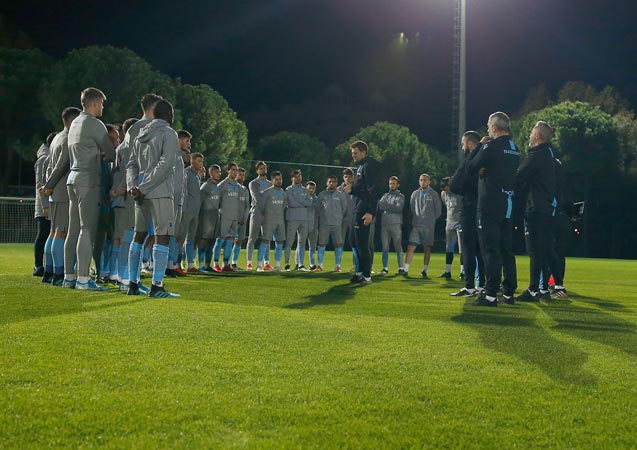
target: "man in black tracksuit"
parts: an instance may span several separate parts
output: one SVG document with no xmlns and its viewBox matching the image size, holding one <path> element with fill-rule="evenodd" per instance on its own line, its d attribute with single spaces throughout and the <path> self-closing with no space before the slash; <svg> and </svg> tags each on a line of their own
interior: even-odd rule
<svg viewBox="0 0 637 450">
<path fill-rule="evenodd" d="M 552 247 L 549 257 L 549 269 L 554 278 L 555 283 L 553 292 L 550 297 L 553 299 L 564 299 L 568 297 L 564 284 L 565 268 L 565 255 L 567 244 L 571 234 L 571 226 L 570 222 L 572 213 L 572 202 L 562 185 L 562 164 L 560 160 L 555 157 L 556 194 L 558 205 L 555 216 L 552 219 L 552 223 L 551 234 L 553 242 L 551 243 Z"/>
<path fill-rule="evenodd" d="M 553 134 L 553 129 L 545 122 L 539 121 L 531 131 L 528 156 L 520 166 L 516 174 L 515 183 L 517 192 L 525 192 L 526 203 L 525 214 L 525 236 L 527 249 L 530 259 L 530 281 L 529 288 L 516 299 L 522 301 L 537 301 L 541 299 L 551 299 L 548 290 L 549 266 L 552 241 L 551 231 L 553 218 L 557 208 L 555 167 L 554 156 L 550 144 Z"/>
<path fill-rule="evenodd" d="M 485 278 L 483 261 L 478 243 L 477 220 L 478 188 L 478 173 L 469 176 L 466 171 L 466 164 L 472 153 L 478 150 L 481 145 L 479 133 L 473 131 L 469 131 L 463 134 L 462 145 L 465 156 L 450 181 L 450 190 L 456 194 L 463 196 L 460 222 L 462 231 L 460 235 L 462 240 L 462 259 L 465 275 L 465 288 L 449 295 L 459 297 L 472 297 L 476 295 L 475 283 L 476 261 L 479 274 L 479 287 L 483 287 Z"/>
<path fill-rule="evenodd" d="M 506 303 L 513 303 L 513 295 L 517 286 L 515 259 L 512 249 L 512 224 L 511 217 L 513 206 L 513 188 L 515 174 L 519 164 L 520 154 L 510 137 L 510 121 L 507 115 L 501 112 L 496 112 L 490 116 L 488 122 L 489 138 L 483 138 L 481 147 L 472 153 L 467 163 L 467 171 L 469 175 L 479 173 L 477 219 L 479 241 L 484 262 L 486 279 L 485 290 L 473 305 L 478 306 L 497 306 L 497 296 L 500 286 L 502 271 L 505 277 L 502 282 L 503 294 L 499 301 Z"/>
<path fill-rule="evenodd" d="M 354 240 L 353 245 L 358 253 L 359 261 L 359 272 L 354 275 L 350 281 L 364 285 L 371 284 L 371 255 L 369 243 L 370 228 L 375 214 L 376 214 L 380 191 L 377 185 L 380 180 L 380 165 L 378 161 L 368 155 L 368 145 L 360 140 L 351 145 L 352 157 L 358 166 L 352 186 L 347 186 L 344 191 L 352 195 L 354 214 Z"/>
</svg>

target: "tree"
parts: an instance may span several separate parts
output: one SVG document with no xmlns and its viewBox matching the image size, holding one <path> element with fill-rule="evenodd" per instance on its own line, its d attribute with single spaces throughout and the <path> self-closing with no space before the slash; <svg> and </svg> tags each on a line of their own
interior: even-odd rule
<svg viewBox="0 0 637 450">
<path fill-rule="evenodd" d="M 600 93 L 594 87 L 581 81 L 568 81 L 558 93 L 558 103 L 569 101 L 579 101 L 588 103 L 593 106 L 598 106 L 603 111 L 609 114 L 614 115 L 621 111 L 627 110 L 629 104 L 627 100 L 621 97 L 620 93 L 612 86 L 606 86 Z"/>
<path fill-rule="evenodd" d="M 0 192 L 6 191 L 10 176 L 14 170 L 16 158 L 20 157 L 28 161 L 34 160 L 37 149 L 49 132 L 62 127 L 59 112 L 53 129 L 41 116 L 40 109 L 36 94 L 42 78 L 46 76 L 51 65 L 51 59 L 39 50 L 25 50 L 6 48 L 0 48 L 0 144 L 3 156 L 3 167 L 0 183 Z"/>
<path fill-rule="evenodd" d="M 83 89 L 92 86 L 101 90 L 106 94 L 107 99 L 102 120 L 106 123 L 120 123 L 131 117 L 137 117 L 141 115 L 139 100 L 146 93 L 152 92 L 162 96 L 174 104 L 176 96 L 174 83 L 169 77 L 156 71 L 144 60 L 129 49 L 106 46 L 92 46 L 73 50 L 63 59 L 54 64 L 48 77 L 43 81 L 40 91 L 40 100 L 45 118 L 57 126 L 61 110 L 69 106 L 79 106 L 80 94 Z"/>
<path fill-rule="evenodd" d="M 623 172 L 630 175 L 633 171 L 633 165 L 637 157 L 637 119 L 634 112 L 625 110 L 620 112 L 613 116 L 614 123 L 618 134 L 618 139 L 620 156 Z"/>
<path fill-rule="evenodd" d="M 520 148 L 525 149 L 528 145 L 528 138 L 533 127 L 538 120 L 544 120 L 557 130 L 553 145 L 558 152 L 567 172 L 583 179 L 588 179 L 610 173 L 618 166 L 618 147 L 617 134 L 612 117 L 598 108 L 582 102 L 564 102 L 529 114 L 521 120 L 514 124 L 514 134 L 516 142 Z"/>
<path fill-rule="evenodd" d="M 259 140 L 254 150 L 254 158 L 260 160 L 281 162 L 289 164 L 282 164 L 270 163 L 270 170 L 281 170 L 283 177 L 284 183 L 288 180 L 290 170 L 297 168 L 302 169 L 306 181 L 311 179 L 317 183 L 317 189 L 320 191 L 324 185 L 328 174 L 333 174 L 341 179 L 339 171 L 330 170 L 324 167 L 312 167 L 311 164 L 323 166 L 328 163 L 329 150 L 326 145 L 314 137 L 300 133 L 284 131 L 268 136 Z M 301 164 L 309 164 L 307 166 Z"/>
<path fill-rule="evenodd" d="M 217 92 L 208 85 L 196 85 L 183 84 L 177 79 L 177 103 L 182 115 L 183 127 L 193 134 L 193 149 L 213 158 L 218 164 L 246 156 L 247 140 L 247 129 L 244 123 L 238 119 L 236 114 L 229 106 L 226 100 Z"/>
<path fill-rule="evenodd" d="M 383 169 L 387 176 L 396 175 L 400 178 L 403 187 L 416 186 L 418 178 L 421 173 L 427 173 L 431 176 L 434 183 L 439 182 L 442 177 L 450 175 L 456 163 L 451 158 L 444 156 L 436 150 L 419 141 L 418 137 L 405 127 L 387 122 L 379 122 L 363 129 L 335 149 L 335 163 L 345 165 L 352 165 L 350 145 L 355 141 L 360 140 L 364 141 L 368 144 L 370 156 L 382 161 Z"/>
<path fill-rule="evenodd" d="M 523 116 L 531 112 L 539 110 L 549 106 L 552 102 L 551 96 L 545 84 L 541 84 L 530 88 L 528 92 L 522 107 L 515 116 Z"/>
</svg>

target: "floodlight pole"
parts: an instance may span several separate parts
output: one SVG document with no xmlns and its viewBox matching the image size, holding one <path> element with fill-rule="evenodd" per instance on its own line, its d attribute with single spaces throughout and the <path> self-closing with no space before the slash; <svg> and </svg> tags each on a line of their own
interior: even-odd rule
<svg viewBox="0 0 637 450">
<path fill-rule="evenodd" d="M 452 103 L 451 146 L 452 151 L 458 151 L 459 156 L 461 155 L 460 146 L 460 138 L 466 130 L 466 0 L 454 0 L 454 57 L 452 65 Z"/>
</svg>

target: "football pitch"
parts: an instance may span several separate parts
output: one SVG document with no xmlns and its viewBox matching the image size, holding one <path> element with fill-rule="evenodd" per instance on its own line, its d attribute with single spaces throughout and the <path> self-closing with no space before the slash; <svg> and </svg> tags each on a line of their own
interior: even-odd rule
<svg viewBox="0 0 637 450">
<path fill-rule="evenodd" d="M 391 254 L 389 276 L 375 276 L 372 286 L 351 286 L 348 273 L 239 273 L 194 276 L 166 282 L 168 288 L 182 295 L 180 300 L 125 296 L 114 289 L 106 293 L 81 292 L 44 285 L 32 275 L 32 246 L 0 244 L 0 448 L 250 448 L 254 449 L 427 448 L 544 448 L 620 449 L 637 448 L 637 261 L 567 259 L 566 285 L 570 299 L 490 308 L 471 307 L 448 294 L 461 288 L 456 257 L 453 281 L 435 278 L 444 270 L 444 254 L 433 255 L 428 280 L 419 279 L 422 255 L 415 255 L 409 279 L 396 276 L 396 260 Z M 528 284 L 528 257 L 518 257 L 519 294 Z M 351 267 L 351 254 L 344 255 L 344 268 Z M 379 252 L 373 268 L 380 270 Z"/>
</svg>

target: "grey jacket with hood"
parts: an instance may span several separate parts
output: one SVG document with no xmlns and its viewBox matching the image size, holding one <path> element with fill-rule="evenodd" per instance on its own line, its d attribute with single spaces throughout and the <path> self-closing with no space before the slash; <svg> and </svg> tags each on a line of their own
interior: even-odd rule
<svg viewBox="0 0 637 450">
<path fill-rule="evenodd" d="M 410 203 L 412 218 L 412 225 L 415 227 L 434 226 L 437 219 L 441 214 L 441 201 L 438 193 L 428 186 L 426 189 L 418 189 L 412 193 Z"/>
<path fill-rule="evenodd" d="M 115 150 L 107 132 L 105 125 L 97 118 L 82 111 L 79 116 L 73 121 L 69 129 L 68 142 L 71 168 L 67 181 L 67 185 L 90 187 L 100 186 L 101 180 L 101 164 L 103 157 L 106 162 L 112 162 L 115 158 Z"/>
<path fill-rule="evenodd" d="M 70 171 L 70 160 L 68 144 L 68 130 L 65 128 L 56 135 L 51 144 L 48 169 L 47 178 L 44 188 L 53 190 L 49 200 L 60 203 L 69 203 L 69 198 L 66 183 L 68 175 Z"/>
<path fill-rule="evenodd" d="M 49 148 L 46 144 L 42 144 L 37 152 L 37 159 L 34 166 L 35 172 L 35 186 L 36 190 L 35 199 L 35 205 L 34 218 L 45 217 L 44 209 L 49 207 L 49 201 L 48 196 L 43 196 L 37 191 L 41 187 L 45 185 L 45 178 L 49 161 Z"/>
<path fill-rule="evenodd" d="M 145 197 L 150 199 L 167 198 L 173 198 L 174 192 L 174 173 L 177 160 L 176 148 L 178 141 L 177 133 L 171 128 L 169 123 L 162 119 L 155 119 L 141 130 L 133 145 L 130 159 L 127 166 L 127 184 L 138 178 L 138 187 Z"/>
</svg>

